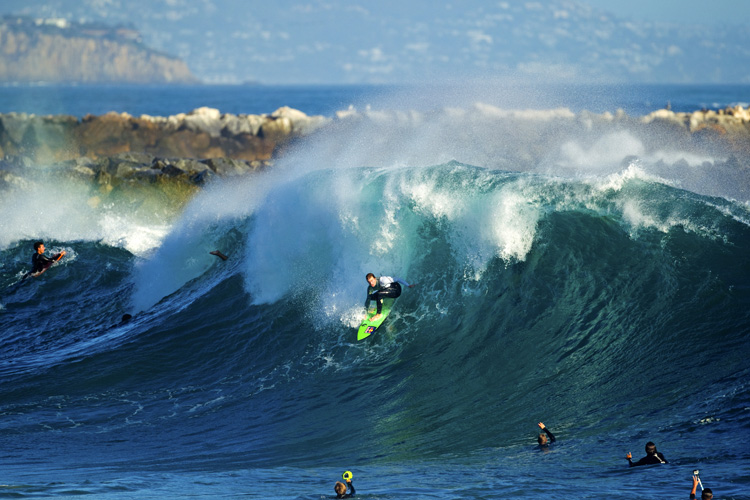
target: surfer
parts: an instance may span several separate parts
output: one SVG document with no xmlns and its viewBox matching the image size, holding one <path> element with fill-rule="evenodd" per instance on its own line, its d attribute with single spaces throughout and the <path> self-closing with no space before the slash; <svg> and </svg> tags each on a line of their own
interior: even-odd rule
<svg viewBox="0 0 750 500">
<path fill-rule="evenodd" d="M 218 257 L 225 261 L 229 258 L 228 257 L 218 250 L 214 250 L 214 251 L 209 252 L 210 254 Z"/>
<path fill-rule="evenodd" d="M 555 437 L 546 427 L 541 421 L 538 424 L 539 428 L 544 431 L 544 434 L 540 433 L 538 436 L 538 443 L 540 447 L 548 447 L 552 443 L 556 441 Z"/>
<path fill-rule="evenodd" d="M 645 450 L 647 455 L 638 461 L 634 463 L 632 461 L 632 454 L 628 453 L 626 456 L 630 467 L 653 464 L 664 464 L 668 463 L 664 455 L 656 450 L 656 445 L 652 442 L 648 442 L 645 446 Z"/>
<path fill-rule="evenodd" d="M 382 276 L 377 279 L 373 273 L 367 273 L 366 278 L 368 285 L 367 298 L 365 304 L 366 316 L 371 301 L 375 299 L 377 308 L 377 313 L 371 320 L 376 320 L 380 318 L 382 307 L 382 298 L 398 298 L 401 294 L 402 290 L 401 285 L 411 288 L 415 286 L 414 284 L 409 284 L 405 281 L 397 277 Z"/>
<path fill-rule="evenodd" d="M 350 498 L 354 497 L 356 492 L 354 487 L 350 479 L 346 479 L 346 485 L 340 481 L 335 482 L 334 490 L 337 496 L 336 497 L 337 499 Z M 347 485 L 349 488 L 351 492 L 347 493 Z"/>
<path fill-rule="evenodd" d="M 66 253 L 64 250 L 61 252 L 52 256 L 51 258 L 44 255 L 45 249 L 44 242 L 38 241 L 33 244 L 35 252 L 32 256 L 32 270 L 27 276 L 37 277 L 47 270 L 53 263 L 59 261 Z"/>
</svg>

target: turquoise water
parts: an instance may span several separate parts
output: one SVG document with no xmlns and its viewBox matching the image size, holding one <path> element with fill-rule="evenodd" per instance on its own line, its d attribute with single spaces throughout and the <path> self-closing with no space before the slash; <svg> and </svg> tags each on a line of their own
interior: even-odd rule
<svg viewBox="0 0 750 500">
<path fill-rule="evenodd" d="M 566 494 L 580 498 L 687 497 L 695 467 L 719 498 L 748 499 L 750 404 L 747 334 L 750 329 L 750 212 L 745 202 L 697 193 L 650 173 L 647 158 L 611 171 L 562 176 L 450 161 L 420 165 L 351 155 L 366 148 L 349 137 L 345 153 L 334 136 L 302 144 L 270 172 L 208 186 L 183 211 L 170 212 L 146 192 L 138 203 L 124 197 L 93 204 L 91 187 L 42 175 L 1 193 L 0 252 L 0 458 L 3 474 L 0 498 L 36 498 L 328 498 L 343 470 L 351 470 L 361 498 L 542 498 Z M 418 285 L 405 291 L 385 325 L 367 341 L 355 341 L 369 273 L 398 275 Z M 69 254 L 40 278 L 24 280 L 34 240 L 42 238 L 51 252 L 65 249 Z M 628 470 L 625 453 L 641 458 L 646 441 L 654 441 L 671 464 Z M 559 438 L 547 452 L 534 446 L 540 420 Z M 223 262 L 207 252 L 219 248 L 231 258 Z M 125 312 L 135 315 L 129 323 L 117 324 Z"/>
</svg>

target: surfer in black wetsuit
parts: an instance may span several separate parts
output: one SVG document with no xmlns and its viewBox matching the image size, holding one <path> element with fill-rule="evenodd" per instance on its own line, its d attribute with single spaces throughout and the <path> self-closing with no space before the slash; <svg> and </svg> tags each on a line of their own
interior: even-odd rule
<svg viewBox="0 0 750 500">
<path fill-rule="evenodd" d="M 338 480 L 335 484 L 334 489 L 336 495 L 336 499 L 353 498 L 356 492 L 354 487 L 350 479 L 346 479 L 346 485 Z M 347 485 L 349 488 L 351 492 L 347 493 Z"/>
<path fill-rule="evenodd" d="M 402 290 L 401 285 L 411 288 L 415 286 L 414 284 L 409 284 L 405 281 L 397 277 L 382 276 L 377 279 L 373 273 L 367 273 L 366 278 L 369 285 L 367 293 L 367 298 L 365 304 L 366 313 L 372 300 L 376 300 L 377 313 L 372 319 L 378 319 L 382 311 L 382 298 L 398 298 L 401 294 Z"/>
<path fill-rule="evenodd" d="M 43 242 L 39 241 L 34 243 L 34 248 L 35 252 L 32 256 L 32 271 L 26 275 L 29 276 L 37 277 L 47 270 L 53 263 L 59 261 L 66 253 L 64 250 L 51 258 L 44 255 L 45 247 Z"/>
<path fill-rule="evenodd" d="M 552 443 L 556 441 L 555 437 L 546 427 L 542 422 L 539 422 L 538 425 L 544 432 L 544 434 L 539 433 L 538 438 L 538 443 L 540 447 L 548 447 Z"/>
<path fill-rule="evenodd" d="M 225 261 L 229 258 L 228 257 L 218 250 L 214 250 L 214 251 L 209 252 L 210 254 L 218 257 Z"/>
<path fill-rule="evenodd" d="M 645 450 L 647 455 L 638 461 L 634 463 L 632 461 L 632 454 L 628 453 L 626 456 L 630 467 L 653 464 L 664 464 L 668 463 L 664 455 L 656 450 L 656 445 L 652 442 L 648 442 L 645 446 Z"/>
</svg>

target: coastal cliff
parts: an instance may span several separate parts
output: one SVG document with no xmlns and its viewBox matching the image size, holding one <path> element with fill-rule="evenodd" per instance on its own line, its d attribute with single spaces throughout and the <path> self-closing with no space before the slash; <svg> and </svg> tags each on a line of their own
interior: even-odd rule
<svg viewBox="0 0 750 500">
<path fill-rule="evenodd" d="M 141 43 L 139 33 L 132 29 L 71 23 L 64 20 L 37 20 L 20 17 L 5 17 L 0 22 L 0 82 L 24 83 L 31 82 L 75 83 L 197 83 L 196 79 L 182 60 L 152 50 Z"/>
</svg>

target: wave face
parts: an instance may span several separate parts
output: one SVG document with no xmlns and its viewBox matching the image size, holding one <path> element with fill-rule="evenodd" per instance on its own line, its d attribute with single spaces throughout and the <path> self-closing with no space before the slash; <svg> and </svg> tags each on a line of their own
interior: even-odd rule
<svg viewBox="0 0 750 500">
<path fill-rule="evenodd" d="M 104 237 L 82 218 L 86 231 L 48 228 L 47 249 L 68 249 L 70 255 L 40 278 L 19 281 L 31 252 L 31 238 L 4 242 L 0 324 L 0 408 L 3 440 L 23 440 L 23 447 L 14 446 L 8 463 L 74 470 L 181 471 L 223 471 L 254 467 L 317 467 L 323 464 L 408 464 L 491 455 L 513 463 L 533 441 L 534 423 L 543 419 L 584 462 L 611 463 L 612 449 L 597 444 L 612 439 L 624 450 L 651 439 L 680 456 L 679 439 L 711 438 L 711 450 L 690 449 L 688 464 L 737 448 L 730 433 L 748 428 L 747 333 L 750 329 L 750 214 L 746 205 L 676 189 L 644 174 L 636 165 L 600 179 L 572 179 L 485 169 L 452 162 L 428 167 L 335 169 L 249 179 L 243 184 L 218 184 L 200 194 L 156 244 L 132 247 L 133 238 Z M 402 277 L 418 285 L 405 291 L 384 327 L 367 341 L 355 342 L 369 272 Z M 132 213 L 123 215 L 123 236 L 145 220 Z M 224 262 L 207 253 L 216 247 L 231 257 Z M 132 321 L 117 325 L 123 312 L 136 313 Z M 743 450 L 730 454 L 741 463 Z"/>
</svg>

